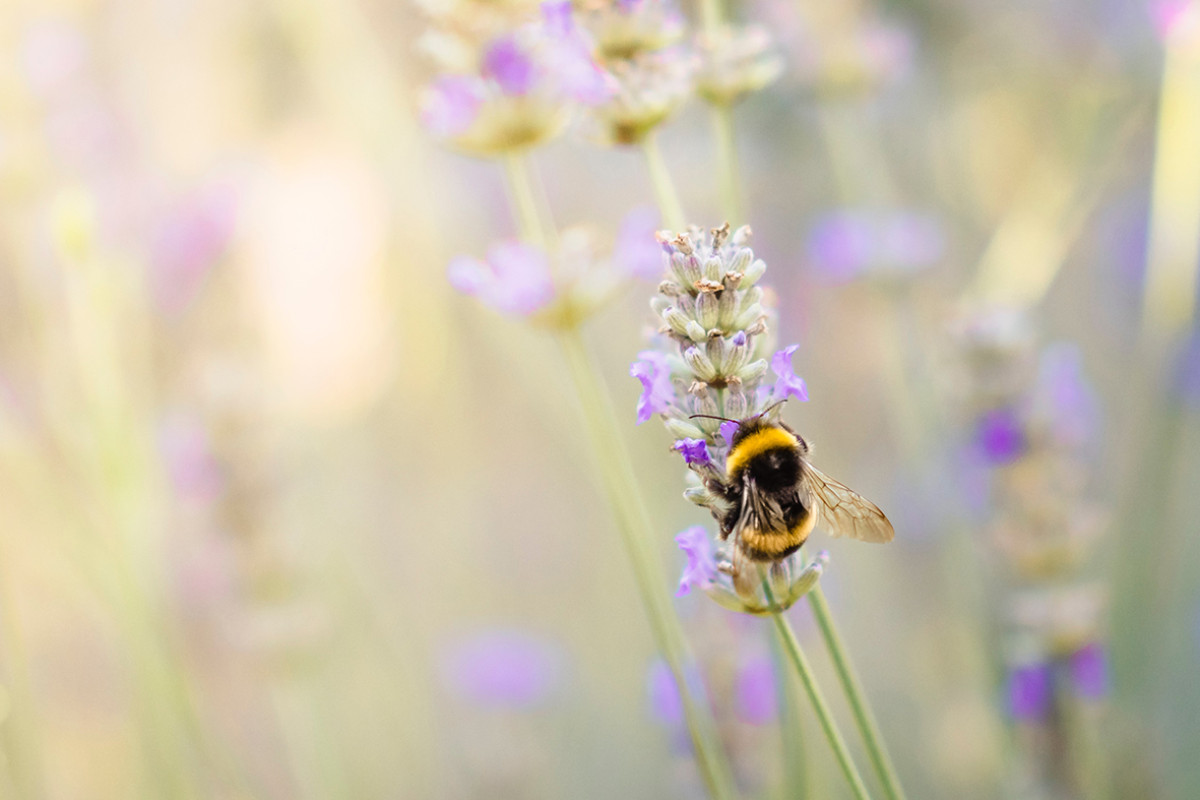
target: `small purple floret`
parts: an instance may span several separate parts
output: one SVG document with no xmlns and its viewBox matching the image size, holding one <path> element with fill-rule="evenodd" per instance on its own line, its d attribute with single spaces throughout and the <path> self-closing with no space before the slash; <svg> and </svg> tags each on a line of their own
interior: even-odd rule
<svg viewBox="0 0 1200 800">
<path fill-rule="evenodd" d="M 560 650 L 548 641 L 522 631 L 492 630 L 455 643 L 447 648 L 442 657 L 443 676 L 449 688 L 464 699 L 481 705 L 520 708 L 532 707 L 545 700 L 560 682 L 564 659 Z"/>
<path fill-rule="evenodd" d="M 1069 666 L 1073 685 L 1078 696 L 1090 700 L 1099 700 L 1107 695 L 1109 686 L 1109 677 L 1107 653 L 1103 645 L 1096 641 L 1081 648 L 1070 657 Z"/>
<path fill-rule="evenodd" d="M 470 257 L 460 257 L 453 260 L 448 268 L 448 279 L 455 288 L 466 294 L 477 296 L 480 300 L 502 312 L 523 315 L 531 314 L 547 305 L 554 298 L 554 288 L 546 255 L 536 248 L 517 242 L 501 242 L 490 248 L 486 263 Z"/>
<path fill-rule="evenodd" d="M 676 597 L 688 594 L 693 586 L 703 587 L 712 584 L 717 574 L 717 568 L 712 549 L 712 543 L 705 529 L 701 526 L 693 526 L 682 531 L 675 537 L 675 541 L 687 556 L 687 563 L 682 574 Z"/>
<path fill-rule="evenodd" d="M 643 390 L 637 405 L 637 424 L 641 424 L 649 420 L 653 415 L 667 411 L 674 399 L 674 389 L 671 381 L 669 365 L 665 354 L 655 351 L 647 350 L 639 353 L 639 359 L 630 366 L 630 375 L 642 382 Z"/>
<path fill-rule="evenodd" d="M 439 137 L 457 136 L 467 131 L 475 120 L 484 101 L 484 90 L 477 78 L 459 75 L 446 75 L 437 79 L 426 90 L 421 101 L 420 116 L 422 125 L 432 134 Z"/>
<path fill-rule="evenodd" d="M 1010 672 L 1008 687 L 1009 710 L 1014 719 L 1020 721 L 1037 721 L 1043 719 L 1048 712 L 1051 699 L 1053 674 L 1049 664 L 1032 664 L 1015 668 Z"/>
<path fill-rule="evenodd" d="M 664 270 L 661 246 L 655 238 L 659 216 L 658 212 L 649 206 L 640 206 L 629 212 L 623 219 L 613 252 L 613 262 L 618 269 L 634 277 L 650 281 L 657 281 L 662 277 Z"/>
<path fill-rule="evenodd" d="M 667 664 L 661 660 L 657 660 L 650 667 L 647 674 L 647 698 L 652 715 L 663 724 L 677 725 L 683 722 L 683 704 L 673 676 Z"/>
<path fill-rule="evenodd" d="M 483 74 L 494 79 L 506 95 L 525 95 L 533 88 L 536 78 L 535 65 L 529 56 L 513 36 L 504 36 L 494 41 L 487 49 L 483 58 Z"/>
<path fill-rule="evenodd" d="M 1013 409 L 1001 408 L 986 412 L 977 422 L 975 438 L 976 443 L 986 462 L 992 465 L 1001 465 L 1011 463 L 1021 455 L 1025 448 L 1025 434 L 1021 421 Z"/>
<path fill-rule="evenodd" d="M 755 725 L 769 724 L 774 718 L 777 710 L 776 687 L 773 664 L 770 659 L 765 657 L 759 657 L 751 660 L 742 667 L 737 676 L 735 687 L 735 706 L 738 717 L 744 722 Z"/>
<path fill-rule="evenodd" d="M 731 446 L 734 438 L 740 426 L 738 422 L 728 421 L 720 423 L 719 431 L 726 444 Z"/>
<path fill-rule="evenodd" d="M 803 403 L 809 400 L 804 380 L 795 375 L 791 363 L 792 354 L 798 349 L 798 345 L 791 345 L 774 353 L 771 362 L 771 369 L 777 376 L 777 380 L 774 386 L 773 396 L 776 401 L 782 400 L 793 396 Z"/>
<path fill-rule="evenodd" d="M 701 467 L 713 465 L 706 441 L 702 439 L 685 438 L 676 442 L 673 448 L 682 454 L 687 465 Z"/>
</svg>

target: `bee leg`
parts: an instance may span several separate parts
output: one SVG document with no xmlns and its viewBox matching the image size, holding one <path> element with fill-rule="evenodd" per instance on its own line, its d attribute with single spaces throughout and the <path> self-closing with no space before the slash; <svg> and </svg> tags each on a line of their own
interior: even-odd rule
<svg viewBox="0 0 1200 800">
<path fill-rule="evenodd" d="M 734 588 L 738 595 L 746 599 L 756 599 L 758 594 L 759 572 L 757 565 L 745 556 L 739 548 L 735 547 L 733 554 L 733 558 L 731 575 Z"/>
</svg>

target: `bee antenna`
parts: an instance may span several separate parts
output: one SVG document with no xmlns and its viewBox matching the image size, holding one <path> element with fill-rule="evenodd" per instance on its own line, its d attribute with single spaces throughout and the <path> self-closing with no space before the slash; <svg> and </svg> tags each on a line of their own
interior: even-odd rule
<svg viewBox="0 0 1200 800">
<path fill-rule="evenodd" d="M 689 419 L 702 418 L 707 418 L 720 420 L 730 422 L 738 423 L 738 420 L 734 420 L 727 418 L 718 416 L 702 414 L 694 414 L 689 416 Z"/>
<path fill-rule="evenodd" d="M 755 417 L 760 418 L 764 417 L 775 409 L 787 402 L 786 396 L 784 399 L 778 401 L 762 411 Z"/>
</svg>

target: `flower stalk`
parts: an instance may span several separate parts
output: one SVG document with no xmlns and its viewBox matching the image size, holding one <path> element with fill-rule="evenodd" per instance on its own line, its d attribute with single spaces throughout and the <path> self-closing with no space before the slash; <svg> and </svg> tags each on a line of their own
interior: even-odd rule
<svg viewBox="0 0 1200 800">
<path fill-rule="evenodd" d="M 818 585 L 808 594 L 808 600 L 831 658 L 840 683 L 850 705 L 856 725 L 866 745 L 870 760 L 889 800 L 904 800 L 905 796 L 890 756 L 884 743 L 879 727 L 834 621 L 827 601 Z"/>
<path fill-rule="evenodd" d="M 822 694 L 798 640 L 782 612 L 776 612 L 772 614 L 777 635 L 785 652 L 795 669 L 816 713 L 823 732 L 833 751 L 840 767 L 857 800 L 867 800 L 869 796 L 862 778 L 855 765 L 828 706 Z M 762 583 L 764 594 L 774 603 L 771 581 L 764 579 Z"/>
<path fill-rule="evenodd" d="M 673 230 L 682 230 L 686 227 L 684 211 L 677 191 L 659 147 L 656 135 L 650 134 L 643 141 L 642 146 L 656 199 L 664 223 Z"/>
<path fill-rule="evenodd" d="M 716 725 L 707 708 L 694 697 L 686 678 L 688 657 L 682 632 L 660 589 L 662 570 L 660 561 L 649 543 L 652 525 L 639 488 L 633 478 L 631 459 L 623 444 L 618 423 L 607 394 L 578 328 L 560 330 L 558 337 L 583 413 L 587 435 L 626 550 L 634 569 L 637 587 L 657 644 L 675 680 L 683 706 L 684 714 L 699 768 L 712 797 L 717 799 L 734 797 L 732 778 L 717 736 Z"/>
<path fill-rule="evenodd" d="M 653 526 L 633 473 L 632 460 L 624 446 L 620 428 L 605 386 L 580 332 L 581 317 L 570 316 L 554 329 L 581 408 L 590 449 L 614 515 L 621 540 L 634 572 L 635 583 L 657 646 L 671 672 L 680 697 L 698 768 L 713 800 L 725 800 L 735 798 L 732 775 L 719 740 L 716 724 L 707 706 L 696 698 L 687 679 L 690 661 L 683 633 L 660 588 L 663 567 L 652 546 Z M 534 203 L 516 199 L 533 196 L 526 161 L 515 156 L 506 161 L 507 173 L 520 228 L 526 238 L 538 236 L 545 242 L 545 230 Z"/>
</svg>

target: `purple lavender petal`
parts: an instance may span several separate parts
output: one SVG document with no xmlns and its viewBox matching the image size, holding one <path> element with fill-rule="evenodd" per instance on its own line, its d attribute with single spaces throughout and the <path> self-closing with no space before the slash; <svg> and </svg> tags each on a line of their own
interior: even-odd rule
<svg viewBox="0 0 1200 800">
<path fill-rule="evenodd" d="M 705 439 L 696 439 L 688 438 L 675 442 L 674 449 L 681 452 L 688 466 L 712 466 L 713 463 Z"/>
<path fill-rule="evenodd" d="M 505 36 L 493 41 L 484 54 L 482 68 L 483 74 L 495 80 L 505 94 L 512 95 L 525 95 L 533 88 L 536 78 L 536 70 L 533 61 L 513 36 Z"/>
<path fill-rule="evenodd" d="M 489 248 L 488 262 L 494 271 L 499 285 L 490 303 L 502 311 L 524 315 L 529 314 L 547 305 L 554 298 L 554 287 L 547 258 L 544 252 L 539 249 L 520 242 L 500 242 Z"/>
<path fill-rule="evenodd" d="M 548 74 L 553 76 L 554 88 L 566 97 L 582 104 L 592 106 L 604 103 L 615 95 L 618 85 L 615 78 L 592 59 L 589 48 L 577 31 L 571 31 L 562 37 L 550 39 L 547 43 L 543 55 Z"/>
<path fill-rule="evenodd" d="M 1010 463 L 1020 457 L 1026 446 L 1024 428 L 1016 412 L 1010 408 L 1002 408 L 988 411 L 977 420 L 975 435 L 975 443 L 987 463 L 996 466 Z"/>
<path fill-rule="evenodd" d="M 483 706 L 529 708 L 543 702 L 561 683 L 565 659 L 560 649 L 549 641 L 525 632 L 513 630 L 491 630 L 456 642 L 445 648 L 441 658 L 442 676 L 448 688 L 460 697 Z"/>
<path fill-rule="evenodd" d="M 654 238 L 659 220 L 659 214 L 654 208 L 647 206 L 640 206 L 629 212 L 622 222 L 613 253 L 613 261 L 617 268 L 634 277 L 650 281 L 657 281 L 662 277 L 664 270 L 661 244 Z"/>
<path fill-rule="evenodd" d="M 505 313 L 528 315 L 547 305 L 554 298 L 554 288 L 545 254 L 536 248 L 517 242 L 501 242 L 490 248 L 487 263 L 468 257 L 458 257 L 451 262 L 447 270 L 447 277 L 452 286 L 466 294 L 476 296 L 485 303 Z"/>
<path fill-rule="evenodd" d="M 209 433 L 200 419 L 182 414 L 173 414 L 162 421 L 158 434 L 158 448 L 172 485 L 181 498 L 200 503 L 208 503 L 218 499 L 225 485 L 225 475 L 213 451 Z"/>
<path fill-rule="evenodd" d="M 1077 345 L 1061 342 L 1049 346 L 1042 352 L 1036 389 L 1037 400 L 1044 408 L 1056 439 L 1064 444 L 1082 446 L 1092 439 L 1099 422 L 1098 402 L 1084 374 L 1082 356 Z"/>
<path fill-rule="evenodd" d="M 1185 13 L 1189 4 L 1189 0 L 1151 0 L 1149 9 L 1152 23 L 1157 33 L 1165 39 L 1180 22 L 1185 19 Z"/>
<path fill-rule="evenodd" d="M 744 664 L 737 674 L 735 686 L 735 708 L 738 718 L 744 722 L 755 725 L 769 724 L 775 717 L 777 709 L 776 686 L 773 664 L 769 658 L 757 657 Z"/>
<path fill-rule="evenodd" d="M 732 445 L 733 439 L 737 431 L 740 426 L 738 422 L 728 421 L 720 423 L 719 430 L 720 434 L 728 446 Z"/>
<path fill-rule="evenodd" d="M 466 256 L 461 256 L 453 259 L 447 267 L 447 278 L 450 284 L 458 291 L 471 296 L 478 296 L 483 289 L 494 279 L 489 268 L 482 262 L 477 259 Z"/>
<path fill-rule="evenodd" d="M 459 135 L 467 131 L 473 123 L 484 101 L 484 90 L 477 78 L 457 75 L 447 75 L 439 78 L 426 88 L 422 96 L 419 113 L 422 124 L 432 135 L 445 138 Z"/>
<path fill-rule="evenodd" d="M 1070 658 L 1069 665 L 1071 677 L 1076 693 L 1082 698 L 1090 700 L 1100 700 L 1108 694 L 1109 684 L 1109 677 L 1107 653 L 1103 645 L 1098 642 L 1093 642 L 1076 651 Z"/>
<path fill-rule="evenodd" d="M 229 247 L 236 223 L 236 198 L 231 188 L 224 186 L 211 186 L 185 198 L 165 214 L 153 232 L 150 247 L 151 283 L 157 306 L 166 313 L 177 313 L 187 308 L 195 297 L 209 273 Z"/>
<path fill-rule="evenodd" d="M 665 354 L 655 351 L 646 350 L 639 353 L 639 359 L 630 366 L 630 375 L 642 382 L 643 390 L 637 405 L 637 424 L 641 424 L 649 420 L 654 414 L 663 413 L 669 409 L 674 399 L 674 390 L 670 376 L 670 368 Z"/>
<path fill-rule="evenodd" d="M 816 269 L 826 277 L 838 280 L 848 280 L 856 276 L 865 269 L 872 257 L 873 239 L 870 222 L 859 213 L 851 211 L 842 211 L 824 215 L 811 225 L 806 240 L 806 249 L 808 257 Z"/>
<path fill-rule="evenodd" d="M 556 36 L 568 36 L 575 28 L 572 16 L 572 5 L 570 0 L 553 0 L 540 4 L 547 32 Z"/>
<path fill-rule="evenodd" d="M 937 219 L 931 215 L 903 211 L 887 215 L 881 222 L 879 234 L 879 245 L 883 262 L 907 270 L 913 270 L 931 265 L 941 258 L 945 245 L 943 232 Z"/>
<path fill-rule="evenodd" d="M 693 526 L 682 531 L 675 537 L 675 541 L 687 556 L 687 563 L 682 574 L 676 597 L 688 594 L 693 586 L 705 587 L 715 580 L 717 573 L 717 566 L 713 555 L 712 544 L 705 529 L 701 526 Z"/>
<path fill-rule="evenodd" d="M 1015 720 L 1029 722 L 1043 720 L 1049 709 L 1053 677 L 1050 664 L 1033 664 L 1014 668 L 1010 673 L 1008 685 L 1009 712 Z"/>
<path fill-rule="evenodd" d="M 656 660 L 650 667 L 647 673 L 647 701 L 652 714 L 659 722 L 668 725 L 680 725 L 683 721 L 683 704 L 673 676 L 667 664 L 661 660 Z"/>
<path fill-rule="evenodd" d="M 804 380 L 795 375 L 791 363 L 791 357 L 798 348 L 798 345 L 791 345 L 774 353 L 771 362 L 771 369 L 778 377 L 773 390 L 773 400 L 778 401 L 793 396 L 803 403 L 809 400 Z"/>
</svg>

